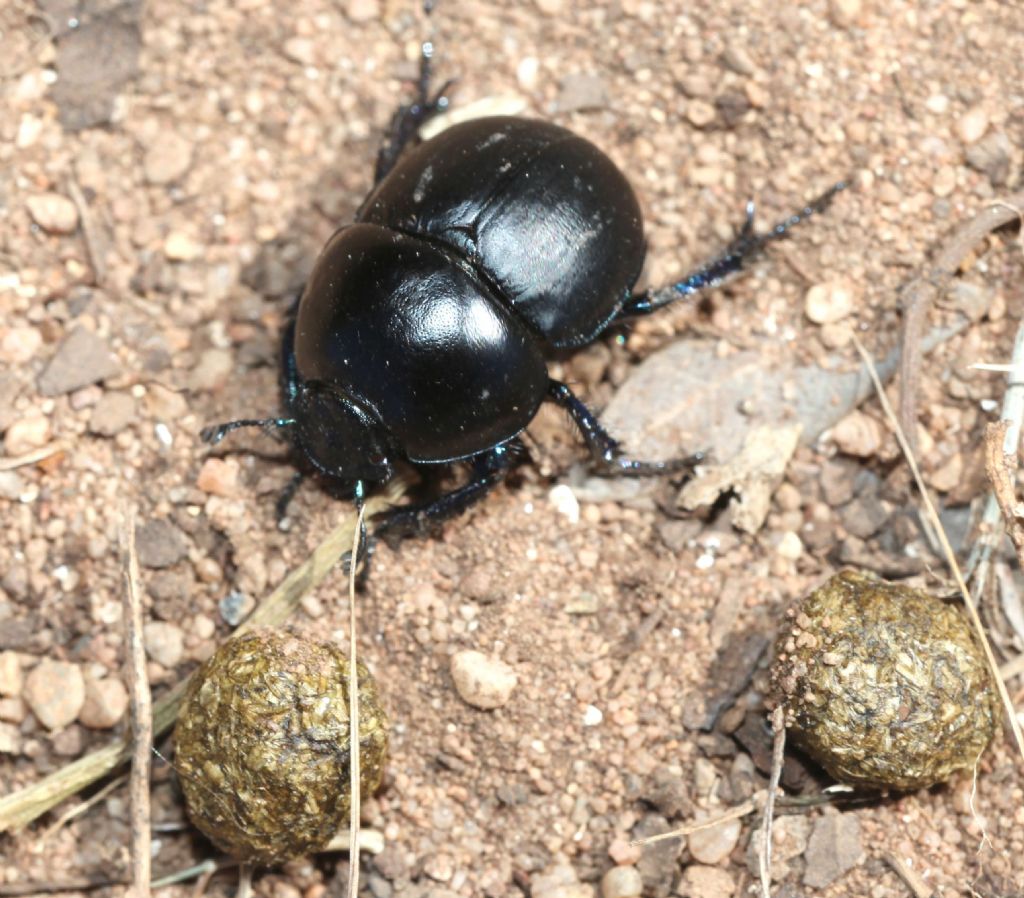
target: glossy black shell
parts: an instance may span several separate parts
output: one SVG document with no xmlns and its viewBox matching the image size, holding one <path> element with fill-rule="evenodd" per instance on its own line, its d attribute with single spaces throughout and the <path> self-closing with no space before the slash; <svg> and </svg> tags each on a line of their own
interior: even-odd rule
<svg viewBox="0 0 1024 898">
<path fill-rule="evenodd" d="M 378 421 L 389 451 L 415 462 L 446 462 L 482 453 L 514 437 L 531 421 L 547 392 L 546 351 L 592 342 L 620 309 L 640 271 L 645 252 L 640 209 L 631 187 L 611 161 L 592 144 L 560 127 L 539 121 L 495 116 L 458 125 L 405 152 L 360 208 L 356 223 L 337 232 L 323 249 L 301 298 L 295 323 L 293 355 L 287 364 L 303 382 L 326 386 L 350 406 L 370 413 Z M 299 421 L 328 437 L 330 420 Z M 330 407 L 307 405 L 295 417 L 330 417 L 312 410 Z M 342 474 L 341 466 L 312 458 L 324 470 Z"/>
<path fill-rule="evenodd" d="M 615 314 L 638 277 L 645 255 L 641 210 L 633 190 L 615 164 L 593 144 L 565 129 L 543 121 L 495 116 L 459 124 L 406 152 L 364 203 L 358 219 L 442 243 L 474 267 L 550 347 L 573 347 L 592 342 Z"/>
<path fill-rule="evenodd" d="M 510 439 L 530 422 L 546 392 L 547 372 L 541 348 L 526 326 L 475 273 L 432 244 L 375 225 L 355 224 L 336 233 L 325 247 L 309 281 L 297 317 L 293 349 L 301 377 L 339 387 L 359 404 L 369 406 L 390 432 L 394 448 L 414 462 L 440 462 L 466 457 Z"/>
</svg>

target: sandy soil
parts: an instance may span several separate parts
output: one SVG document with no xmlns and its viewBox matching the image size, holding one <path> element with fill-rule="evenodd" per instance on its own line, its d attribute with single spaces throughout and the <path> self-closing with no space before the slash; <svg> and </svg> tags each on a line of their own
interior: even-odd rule
<svg viewBox="0 0 1024 898">
<path fill-rule="evenodd" d="M 897 344 L 901 284 L 927 263 L 929 251 L 956 224 L 1019 184 L 1024 120 L 1024 23 L 1015 2 L 832 0 L 783 5 L 762 0 L 490 3 L 441 1 L 429 26 L 415 3 L 370 0 L 151 2 L 144 7 L 11 0 L 0 9 L 5 59 L 0 67 L 0 421 L 6 463 L 60 442 L 60 452 L 0 470 L 0 747 L 2 792 L 31 783 L 124 730 L 120 593 L 119 508 L 138 509 L 153 687 L 158 695 L 191 671 L 231 630 L 230 624 L 301 561 L 348 508 L 311 484 L 297 494 L 287 531 L 276 527 L 273 498 L 292 472 L 278 443 L 249 432 L 212 453 L 197 438 L 203 424 L 276 410 L 276 339 L 288 303 L 324 240 L 366 195 L 382 130 L 409 87 L 423 37 L 436 41 L 439 77 L 457 77 L 454 105 L 505 96 L 594 140 L 626 171 L 644 206 L 650 249 L 644 283 L 662 284 L 714 254 L 731 236 L 750 197 L 769 223 L 851 173 L 853 185 L 832 207 L 699 306 L 673 308 L 556 366 L 600 410 L 653 351 L 698 333 L 724 354 L 753 347 L 771 361 L 854 360 L 853 332 L 880 358 Z M 629 839 L 727 810 L 766 785 L 750 723 L 763 716 L 764 650 L 785 605 L 846 563 L 916 574 L 916 582 L 948 594 L 943 565 L 922 535 L 906 468 L 873 400 L 794 454 L 759 532 L 739 533 L 722 512 L 680 517 L 672 484 L 629 500 L 580 491 L 579 520 L 565 512 L 564 480 L 583 452 L 560 414 L 546 409 L 529 430 L 532 464 L 438 536 L 380 549 L 362 606 L 362 656 L 378 676 L 395 722 L 390 774 L 363 821 L 385 834 L 385 852 L 363 858 L 364 895 L 590 897 L 614 865 L 640 870 L 645 895 L 753 895 L 752 820 L 640 854 Z M 998 742 L 971 777 L 929 791 L 785 817 L 776 849 L 776 896 L 911 896 L 890 858 L 902 859 L 934 895 L 1024 896 L 1024 768 L 1009 742 Z M 1004 396 L 1003 376 L 969 370 L 974 361 L 1008 361 L 1022 306 L 1019 248 L 1007 234 L 982 244 L 928 323 L 961 328 L 923 363 L 919 438 L 922 466 L 960 543 L 985 494 L 980 435 Z M 0 883 L 124 876 L 127 866 L 126 792 L 122 787 L 44 840 L 48 819 L 0 841 Z M 172 772 L 161 767 L 154 783 L 154 870 L 161 875 L 211 855 L 212 848 L 186 826 Z M 449 659 L 469 647 L 504 660 L 519 677 L 508 703 L 493 712 L 470 707 L 454 690 Z M 259 875 L 257 894 L 308 898 L 345 894 L 346 860 L 333 854 Z M 324 636 L 344 636 L 348 602 L 338 574 L 305 601 L 295 622 Z M 1012 553 L 999 556 L 1000 592 L 988 598 L 1004 660 L 1023 650 L 997 611 L 1018 577 Z M 739 695 L 710 731 L 701 730 L 706 704 L 735 685 Z M 635 894 L 629 870 L 604 884 L 608 898 Z M 820 284 L 826 310 L 809 320 L 805 296 Z M 231 892 L 233 872 L 209 882 L 208 894 Z M 1023 708 L 1021 676 L 1007 684 Z"/>
</svg>

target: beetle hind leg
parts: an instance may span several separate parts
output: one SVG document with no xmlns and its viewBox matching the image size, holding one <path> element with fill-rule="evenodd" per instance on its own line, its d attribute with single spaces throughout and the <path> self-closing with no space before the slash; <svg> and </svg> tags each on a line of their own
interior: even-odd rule
<svg viewBox="0 0 1024 898">
<path fill-rule="evenodd" d="M 716 286 L 743 268 L 745 262 L 769 244 L 786 236 L 795 226 L 812 216 L 824 211 L 838 193 L 846 189 L 846 182 L 838 182 L 799 211 L 778 222 L 766 232 L 756 233 L 754 229 L 754 202 L 747 203 L 745 220 L 736 236 L 722 252 L 674 284 L 629 296 L 614 320 L 649 314 L 683 297 L 695 295 L 708 288 Z"/>
<path fill-rule="evenodd" d="M 660 475 L 691 470 L 704 460 L 704 454 L 699 452 L 683 458 L 665 461 L 651 462 L 634 460 L 622 454 L 619 444 L 600 424 L 594 415 L 566 384 L 549 379 L 548 398 L 567 411 L 581 434 L 594 461 L 605 473 L 629 476 L 643 476 Z"/>
<path fill-rule="evenodd" d="M 419 129 L 428 121 L 448 108 L 449 99 L 446 95 L 454 81 L 448 80 L 435 92 L 431 93 L 430 85 L 432 77 L 434 46 L 430 40 L 425 40 L 422 45 L 420 69 L 415 98 L 412 103 L 400 105 L 393 116 L 383 143 L 378 153 L 375 169 L 374 184 L 378 184 L 391 170 L 404 150 L 411 144 L 416 142 Z"/>
</svg>

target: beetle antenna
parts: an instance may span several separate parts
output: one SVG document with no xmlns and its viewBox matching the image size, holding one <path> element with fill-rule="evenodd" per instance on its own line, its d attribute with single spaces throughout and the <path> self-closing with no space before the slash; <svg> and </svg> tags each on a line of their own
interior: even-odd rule
<svg viewBox="0 0 1024 898">
<path fill-rule="evenodd" d="M 778 222 L 765 233 L 754 232 L 755 204 L 751 200 L 746 206 L 744 223 L 737 235 L 722 253 L 675 283 L 652 291 L 647 291 L 628 298 L 619 315 L 623 317 L 647 314 L 663 307 L 683 296 L 691 296 L 723 282 L 726 278 L 742 269 L 746 260 L 769 244 L 786 236 L 798 224 L 827 209 L 836 195 L 847 188 L 849 181 L 839 181 L 797 212 Z"/>
<path fill-rule="evenodd" d="M 242 419 L 205 427 L 200 432 L 200 437 L 203 442 L 212 445 L 216 445 L 230 432 L 237 429 L 247 427 L 258 427 L 266 431 L 292 426 L 296 423 L 294 418 L 268 418 L 264 419 Z"/>
</svg>

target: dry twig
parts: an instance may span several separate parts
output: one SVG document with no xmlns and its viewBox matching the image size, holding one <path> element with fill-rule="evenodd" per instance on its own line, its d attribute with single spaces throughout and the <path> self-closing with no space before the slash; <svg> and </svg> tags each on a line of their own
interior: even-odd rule
<svg viewBox="0 0 1024 898">
<path fill-rule="evenodd" d="M 999 669 L 973 599 L 968 588 L 947 535 L 942 525 L 934 504 L 921 476 L 919 468 L 906 435 L 890 403 L 879 378 L 873 360 L 861 342 L 854 336 L 853 341 L 868 369 L 876 388 L 880 404 L 893 427 L 895 435 L 921 494 L 926 514 L 933 526 L 941 544 L 948 565 L 961 593 L 965 607 L 982 647 L 994 682 L 1006 711 L 1020 754 L 1024 759 L 1024 734 L 1003 681 L 999 674 Z"/>
<path fill-rule="evenodd" d="M 916 898 L 931 898 L 933 891 L 924 881 L 918 873 L 903 859 L 893 852 L 887 852 L 882 855 L 884 859 L 911 890 Z"/>
<path fill-rule="evenodd" d="M 969 221 L 959 227 L 939 248 L 930 265 L 902 288 L 903 317 L 901 335 L 899 416 L 898 420 L 911 448 L 916 451 L 917 391 L 919 386 L 922 353 L 921 340 L 929 309 L 976 243 L 988 234 L 1020 217 L 1020 207 L 1024 206 L 1024 193 L 1018 193 L 1002 201 L 991 204 Z"/>
<path fill-rule="evenodd" d="M 773 711 L 772 722 L 774 738 L 771 771 L 762 824 L 762 849 L 759 855 L 759 870 L 761 890 L 763 898 L 770 898 L 772 840 L 775 800 L 779 785 L 783 764 L 785 745 L 785 708 L 781 705 Z"/>
<path fill-rule="evenodd" d="M 67 446 L 61 441 L 55 441 L 39 448 L 18 456 L 0 459 L 0 471 L 12 470 L 37 463 L 66 450 Z"/>
<path fill-rule="evenodd" d="M 143 636 L 143 610 L 136 550 L 134 513 L 127 513 L 122 520 L 122 536 L 125 565 L 125 583 L 123 603 L 126 654 L 125 663 L 129 688 L 131 724 L 131 769 L 129 781 L 132 891 L 134 898 L 147 898 L 150 894 L 151 866 L 150 761 L 153 737 L 152 700 L 146 669 L 146 660 Z"/>
<path fill-rule="evenodd" d="M 106 276 L 105 260 L 102 246 L 102 242 L 99 238 L 94 218 L 76 177 L 72 176 L 66 180 L 66 188 L 78 212 L 86 251 L 93 274 L 93 285 L 102 286 Z"/>
<path fill-rule="evenodd" d="M 358 894 L 359 876 L 360 844 L 359 840 L 361 783 L 360 758 L 359 702 L 358 685 L 357 646 L 356 577 L 364 523 L 364 507 L 360 505 L 354 530 L 349 575 L 349 678 L 348 689 L 349 711 L 350 771 L 350 829 L 348 897 L 355 898 Z"/>
<path fill-rule="evenodd" d="M 27 787 L 0 799 L 0 832 L 18 829 L 30 823 L 60 802 L 112 772 L 130 758 L 130 749 L 125 740 L 118 740 L 81 758 Z M 329 533 L 306 560 L 289 574 L 260 604 L 236 633 L 246 632 L 254 628 L 277 626 L 288 618 L 302 599 L 328 575 L 351 542 L 355 516 L 350 515 Z M 175 685 L 153 708 L 153 734 L 158 737 L 173 726 L 188 683 L 187 678 Z M 384 493 L 367 501 L 367 515 L 371 516 L 389 507 L 406 491 L 407 482 L 397 477 Z"/>
<path fill-rule="evenodd" d="M 1024 321 L 1016 332 L 1010 364 L 1007 371 L 1007 387 L 1004 395 L 1000 417 L 1007 425 L 1004 438 L 1003 449 L 1004 454 L 1015 454 L 1020 443 L 1021 430 L 1024 423 Z M 968 575 L 973 581 L 976 596 L 982 597 L 987 580 L 989 563 L 992 554 L 999 542 L 1001 534 L 997 524 L 1000 518 L 1000 509 L 995 496 L 991 493 L 987 499 L 981 520 L 978 525 L 979 537 L 972 549 L 966 564 Z"/>
</svg>

